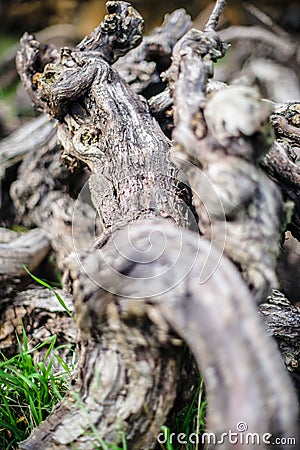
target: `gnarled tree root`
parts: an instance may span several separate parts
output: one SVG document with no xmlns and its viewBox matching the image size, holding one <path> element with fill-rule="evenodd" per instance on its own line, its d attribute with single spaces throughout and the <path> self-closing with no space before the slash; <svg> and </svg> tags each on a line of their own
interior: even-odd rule
<svg viewBox="0 0 300 450">
<path fill-rule="evenodd" d="M 25 449 L 65 449 L 75 445 L 77 449 L 92 449 L 96 439 L 89 435 L 95 426 L 102 438 L 109 443 L 121 442 L 118 430 L 124 431 L 130 449 L 149 449 L 154 447 L 155 439 L 175 399 L 177 384 L 176 378 L 184 361 L 184 351 L 170 331 L 170 326 L 189 345 L 205 379 L 209 409 L 208 414 L 208 427 L 220 440 L 222 433 L 237 432 L 238 422 L 245 422 L 249 432 L 260 434 L 261 442 L 252 448 L 267 448 L 262 439 L 263 433 L 272 433 L 272 438 L 296 436 L 296 406 L 292 388 L 273 343 L 266 335 L 250 295 L 234 266 L 224 256 L 220 262 L 218 252 L 211 250 L 209 244 L 192 232 L 180 230 L 166 220 L 149 220 L 139 222 L 119 231 L 100 249 L 89 252 L 81 261 L 83 269 L 88 271 L 88 277 L 83 270 L 75 276 L 74 290 L 78 324 L 81 330 L 81 358 L 79 378 L 74 389 L 63 402 L 20 448 Z M 149 236 L 157 232 L 162 234 L 168 245 L 162 251 L 160 238 L 153 240 L 149 251 Z M 205 283 L 199 284 L 199 275 L 204 270 L 211 274 Z M 152 280 L 151 286 L 144 281 L 145 271 Z M 231 448 L 232 444 L 225 440 L 221 448 Z M 134 246 L 128 253 L 128 242 L 134 242 Z M 150 256 L 161 255 L 153 261 Z"/>
</svg>

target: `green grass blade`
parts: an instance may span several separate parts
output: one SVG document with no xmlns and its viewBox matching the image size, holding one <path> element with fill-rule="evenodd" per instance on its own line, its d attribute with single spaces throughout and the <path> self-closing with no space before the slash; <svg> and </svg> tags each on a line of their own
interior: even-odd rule
<svg viewBox="0 0 300 450">
<path fill-rule="evenodd" d="M 58 301 L 65 310 L 70 317 L 72 317 L 72 313 L 71 312 L 66 305 L 64 301 L 60 296 L 55 290 L 54 288 L 47 283 L 39 278 L 33 275 L 27 268 L 23 263 L 22 265 L 23 269 L 27 272 L 27 274 L 31 276 L 31 278 L 35 280 L 36 282 L 45 287 L 46 287 L 52 291 L 56 297 Z"/>
</svg>

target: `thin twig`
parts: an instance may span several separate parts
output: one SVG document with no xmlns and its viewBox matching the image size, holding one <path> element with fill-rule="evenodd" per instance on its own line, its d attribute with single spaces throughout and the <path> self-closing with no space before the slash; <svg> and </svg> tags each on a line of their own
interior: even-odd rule
<svg viewBox="0 0 300 450">
<path fill-rule="evenodd" d="M 282 62 L 287 61 L 291 61 L 296 64 L 300 64 L 300 52 L 298 44 L 281 36 L 278 36 L 272 32 L 264 29 L 259 26 L 232 26 L 220 31 L 221 39 L 227 42 L 239 40 L 251 40 L 259 42 L 269 46 L 275 50 L 274 55 L 276 59 Z"/>
<path fill-rule="evenodd" d="M 267 14 L 256 6 L 254 4 L 250 3 L 244 2 L 243 7 L 263 24 L 269 28 L 275 33 L 286 38 L 290 38 L 290 35 L 283 28 L 276 24 L 272 18 Z"/>
<path fill-rule="evenodd" d="M 205 26 L 204 31 L 208 31 L 215 30 L 216 27 L 219 21 L 221 15 L 226 5 L 226 0 L 217 0 L 214 8 L 206 25 Z"/>
</svg>

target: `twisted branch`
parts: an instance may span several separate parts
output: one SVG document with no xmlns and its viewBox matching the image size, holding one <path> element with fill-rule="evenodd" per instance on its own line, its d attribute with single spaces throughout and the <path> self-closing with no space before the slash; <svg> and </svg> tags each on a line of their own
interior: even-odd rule
<svg viewBox="0 0 300 450">
<path fill-rule="evenodd" d="M 209 404 L 208 427 L 219 437 L 244 419 L 251 433 L 272 433 L 273 437 L 296 437 L 296 406 L 293 392 L 273 343 L 266 335 L 257 314 L 253 299 L 234 265 L 197 232 L 189 230 L 195 223 L 189 187 L 183 189 L 184 181 L 169 158 L 170 144 L 151 114 L 146 101 L 133 93 L 128 85 L 109 65 L 139 42 L 142 19 L 126 2 L 109 2 L 110 13 L 99 27 L 75 49 L 56 50 L 42 47 L 32 36 L 25 35 L 17 60 L 17 66 L 24 84 L 36 106 L 57 120 L 58 141 L 63 146 L 65 158 L 85 164 L 91 172 L 89 183 L 92 201 L 102 221 L 102 231 L 89 249 L 84 249 L 77 259 L 68 259 L 67 278 L 74 296 L 76 322 L 80 330 L 80 359 L 77 383 L 60 405 L 20 448 L 29 450 L 77 448 L 87 450 L 94 448 L 97 438 L 87 436 L 94 427 L 108 444 L 120 441 L 117 426 L 124 430 L 131 449 L 149 449 L 155 447 L 155 438 L 170 411 L 181 388 L 183 368 L 189 375 L 191 364 L 182 341 L 189 346 L 205 379 Z M 255 285 L 253 289 L 260 299 L 267 284 L 274 281 L 274 257 L 272 250 L 277 244 L 281 203 L 276 189 L 259 170 L 255 164 L 257 157 L 253 137 L 268 114 L 253 91 L 226 90 L 228 96 L 235 99 L 248 111 L 247 95 L 256 114 L 252 123 L 247 114 L 231 125 L 220 109 L 214 120 L 212 112 L 218 93 L 208 103 L 206 99 L 206 83 L 212 72 L 212 63 L 224 54 L 225 46 L 214 31 L 223 2 L 218 2 L 205 33 L 190 30 L 174 48 L 173 65 L 167 75 L 175 104 L 175 130 L 173 136 L 177 145 L 172 154 L 181 153 L 185 162 L 182 166 L 196 192 L 207 187 L 198 176 L 201 168 L 219 192 L 227 218 L 232 218 L 233 227 L 228 234 L 230 246 L 238 236 L 239 254 L 232 252 L 231 258 L 241 264 L 244 278 Z M 204 196 L 210 204 L 209 211 L 218 231 L 223 223 L 219 207 L 214 198 Z M 201 229 L 208 238 L 206 218 L 200 203 L 193 195 Z M 246 246 L 241 239 L 248 221 L 254 232 Z M 242 187 L 240 191 L 231 182 L 237 177 L 236 160 L 241 168 L 237 179 Z M 224 163 L 224 170 L 213 172 L 220 157 Z M 222 198 L 223 186 L 217 183 L 224 178 L 229 183 Z M 17 205 L 20 191 L 14 187 L 14 201 Z M 25 178 L 26 166 L 24 161 L 19 173 Z M 267 263 L 260 267 L 262 252 Z M 33 164 L 33 171 L 38 169 L 38 157 Z M 270 213 L 274 215 L 274 222 L 268 222 Z M 232 448 L 227 441 L 221 448 Z M 263 231 L 256 223 L 265 225 Z"/>
</svg>

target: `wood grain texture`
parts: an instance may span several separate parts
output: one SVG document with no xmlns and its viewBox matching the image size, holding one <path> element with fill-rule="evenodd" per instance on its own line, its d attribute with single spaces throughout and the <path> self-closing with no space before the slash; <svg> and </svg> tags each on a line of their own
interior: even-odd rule
<svg viewBox="0 0 300 450">
<path fill-rule="evenodd" d="M 277 290 L 273 290 L 267 298 L 267 301 L 263 303 L 259 306 L 259 311 L 263 318 L 268 334 L 274 336 L 288 370 L 299 372 L 299 364 L 300 352 L 299 339 L 300 335 L 299 331 L 300 325 L 300 313 L 299 308 L 294 305 L 286 298 L 284 294 Z"/>
<path fill-rule="evenodd" d="M 224 54 L 225 48 L 219 36 L 213 32 L 206 34 L 193 29 L 177 43 L 174 49 L 173 63 L 165 75 L 171 89 L 174 100 L 174 121 L 175 127 L 173 133 L 174 146 L 171 152 L 173 160 L 186 172 L 194 194 L 193 200 L 199 219 L 199 229 L 209 239 L 215 236 L 215 244 L 233 260 L 241 270 L 243 276 L 258 302 L 265 296 L 270 286 L 275 288 L 277 284 L 275 269 L 279 251 L 280 227 L 283 206 L 279 190 L 256 164 L 268 148 L 262 132 L 263 125 L 267 123 L 271 110 L 268 104 L 262 102 L 257 91 L 247 86 L 222 87 L 206 99 L 206 86 L 208 78 L 212 76 L 212 61 L 219 58 Z"/>
<path fill-rule="evenodd" d="M 62 146 L 64 156 L 81 171 L 83 163 L 90 171 L 89 185 L 93 204 L 102 222 L 89 249 L 83 247 L 78 260 L 71 254 L 72 240 L 58 235 L 62 222 L 70 232 L 71 225 L 68 210 L 72 203 L 68 190 L 62 194 L 63 187 L 70 183 L 59 162 L 57 148 L 43 148 L 20 166 L 19 178 L 11 190 L 17 209 L 29 220 L 47 227 L 56 251 L 64 253 L 65 278 L 74 296 L 76 322 L 80 332 L 80 357 L 77 383 L 63 401 L 20 448 L 25 449 L 92 449 L 97 440 L 91 433 L 94 426 L 107 443 L 120 442 L 119 427 L 125 432 L 129 448 L 147 450 L 156 446 L 155 438 L 173 407 L 184 382 L 192 386 L 194 377 L 193 364 L 186 352 L 187 344 L 205 378 L 208 401 L 208 429 L 219 437 L 243 419 L 252 433 L 272 433 L 273 437 L 297 437 L 295 396 L 274 342 L 266 334 L 255 305 L 253 294 L 261 301 L 268 285 L 276 282 L 275 269 L 282 205 L 278 189 L 258 167 L 258 160 L 267 147 L 258 145 L 262 123 L 268 119 L 269 109 L 263 106 L 256 91 L 235 87 L 219 90 L 208 100 L 206 87 L 213 68 L 212 62 L 223 56 L 226 47 L 211 27 L 205 32 L 189 31 L 173 49 L 173 63 L 166 76 L 174 101 L 174 148 L 154 118 L 145 99 L 135 94 L 111 65 L 140 41 L 142 18 L 126 2 L 108 2 L 109 14 L 95 31 L 73 50 L 43 47 L 29 34 L 23 37 L 17 60 L 17 67 L 24 85 L 36 106 L 56 120 L 58 144 Z M 201 190 L 218 236 L 222 242 L 223 212 L 229 223 L 225 248 L 236 268 L 211 240 L 205 208 L 196 198 Z M 46 174 L 38 183 L 38 198 L 25 181 L 31 174 Z M 229 99 L 236 100 L 242 111 L 235 122 Z M 206 175 L 218 196 L 212 197 L 198 171 Z M 204 237 L 192 229 L 197 220 Z M 220 107 L 216 114 L 209 113 L 215 102 Z M 181 155 L 181 173 L 170 157 L 177 163 Z M 253 290 L 251 295 L 238 270 Z M 221 448 L 233 448 L 227 441 Z M 42 160 L 49 163 L 45 172 Z M 263 443 L 252 448 L 267 448 Z M 165 108 L 166 96 L 160 105 Z M 248 114 L 254 108 L 254 118 Z M 195 212 L 192 207 L 191 187 Z"/>
</svg>

